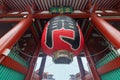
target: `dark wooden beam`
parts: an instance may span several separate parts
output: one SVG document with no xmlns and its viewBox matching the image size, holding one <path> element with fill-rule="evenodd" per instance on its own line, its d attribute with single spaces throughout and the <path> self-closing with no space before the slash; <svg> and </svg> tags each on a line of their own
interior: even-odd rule
<svg viewBox="0 0 120 80">
<path fill-rule="evenodd" d="M 77 59 L 80 72 L 81 79 L 83 79 L 85 75 L 85 71 L 83 66 L 83 62 L 82 61 L 81 56 L 77 56 Z"/>
<path fill-rule="evenodd" d="M 1 36 L 0 43 L 0 56 L 1 58 L 1 53 L 7 48 L 11 49 L 13 46 L 21 37 L 31 24 L 33 19 L 33 15 L 31 14 L 29 14 L 28 17 L 20 22 L 14 27 L 9 31 L 2 37 Z"/>
</svg>

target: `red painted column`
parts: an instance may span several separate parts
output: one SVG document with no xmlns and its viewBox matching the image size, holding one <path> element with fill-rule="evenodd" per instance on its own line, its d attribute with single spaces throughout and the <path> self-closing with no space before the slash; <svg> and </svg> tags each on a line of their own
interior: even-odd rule
<svg viewBox="0 0 120 80">
<path fill-rule="evenodd" d="M 25 80 L 31 80 L 32 75 L 34 70 L 35 64 L 39 55 L 40 49 L 40 44 L 37 45 L 39 46 L 37 46 L 33 56 L 31 60 L 27 74 Z"/>
<path fill-rule="evenodd" d="M 107 22 L 103 19 L 97 16 L 96 14 L 92 13 L 91 16 L 91 20 L 92 22 L 101 33 L 113 44 L 116 48 L 120 48 L 120 32 Z"/>
<path fill-rule="evenodd" d="M 24 19 L 20 22 L 8 32 L 0 39 L 0 56 L 1 58 L 1 53 L 5 50 L 3 49 L 7 49 L 5 48 L 11 49 L 13 46 L 21 37 L 31 24 L 32 22 L 33 16 L 34 15 L 30 14 L 27 16 L 28 17 Z M 2 27 L 4 27 L 3 25 Z"/>
<path fill-rule="evenodd" d="M 89 64 L 89 66 L 91 71 L 92 77 L 93 75 L 93 80 L 100 80 L 100 78 L 97 72 L 97 68 L 96 70 L 94 62 L 92 58 L 93 57 L 91 57 L 87 47 L 86 48 L 86 44 L 84 48 L 85 54 L 85 55 Z"/>
</svg>

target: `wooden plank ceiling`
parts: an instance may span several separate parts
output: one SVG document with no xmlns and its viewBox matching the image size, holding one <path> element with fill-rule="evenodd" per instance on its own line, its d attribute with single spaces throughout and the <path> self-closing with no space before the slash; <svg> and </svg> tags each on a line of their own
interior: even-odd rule
<svg viewBox="0 0 120 80">
<path fill-rule="evenodd" d="M 120 0 L 0 0 L 0 5 L 4 5 L 8 10 L 15 11 L 24 11 L 26 10 L 26 6 L 29 5 L 30 5 L 34 4 L 36 8 L 37 11 L 49 10 L 50 8 L 51 7 L 56 6 L 60 7 L 65 6 L 70 6 L 72 7 L 76 10 L 80 10 L 82 11 L 86 10 L 86 7 L 89 2 L 91 2 L 93 4 L 97 4 L 98 7 L 97 10 L 115 10 L 120 8 Z"/>
</svg>

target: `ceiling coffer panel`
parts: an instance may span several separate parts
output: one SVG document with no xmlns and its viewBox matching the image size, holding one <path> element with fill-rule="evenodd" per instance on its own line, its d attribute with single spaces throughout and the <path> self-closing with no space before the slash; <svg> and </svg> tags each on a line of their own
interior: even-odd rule
<svg viewBox="0 0 120 80">
<path fill-rule="evenodd" d="M 69 6 L 76 10 L 82 10 L 82 11 L 86 10 L 86 8 L 87 4 L 91 1 L 92 4 L 96 4 L 98 5 L 98 9 L 103 9 L 101 10 L 107 9 L 112 10 L 117 8 L 120 7 L 118 3 L 120 3 L 120 0 L 0 0 L 0 5 L 5 5 L 7 9 L 8 8 L 10 9 L 8 10 L 19 11 L 24 11 L 26 10 L 26 6 L 30 5 L 31 6 L 34 4 L 37 9 L 37 11 L 48 10 L 49 10 L 49 8 L 54 6 L 55 8 L 55 6 L 58 7 L 66 6 L 69 7 Z"/>
</svg>

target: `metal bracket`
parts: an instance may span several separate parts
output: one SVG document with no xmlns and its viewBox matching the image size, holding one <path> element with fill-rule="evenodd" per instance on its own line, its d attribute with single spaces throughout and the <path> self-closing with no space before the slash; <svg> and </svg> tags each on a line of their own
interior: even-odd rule
<svg viewBox="0 0 120 80">
<path fill-rule="evenodd" d="M 7 55 L 8 57 L 9 52 L 10 54 L 10 49 L 5 49 L 2 53 L 3 56 L 0 58 L 0 63 L 4 60 Z"/>
<path fill-rule="evenodd" d="M 117 51 L 120 56 L 120 47 Z"/>
<path fill-rule="evenodd" d="M 7 55 L 9 54 L 11 50 L 10 49 L 6 49 L 1 53 L 5 56 L 9 56 Z"/>
</svg>

